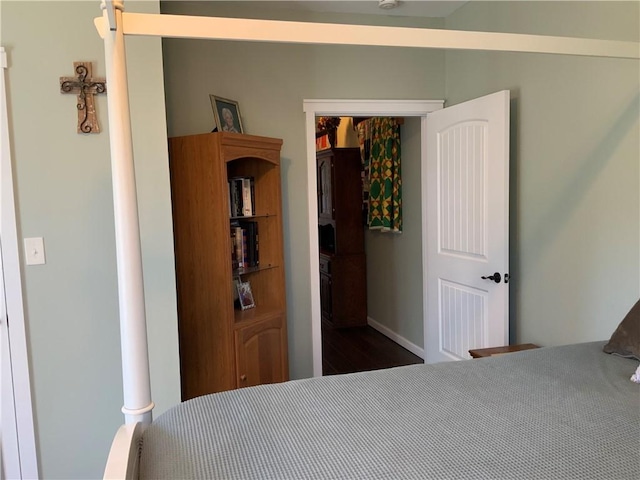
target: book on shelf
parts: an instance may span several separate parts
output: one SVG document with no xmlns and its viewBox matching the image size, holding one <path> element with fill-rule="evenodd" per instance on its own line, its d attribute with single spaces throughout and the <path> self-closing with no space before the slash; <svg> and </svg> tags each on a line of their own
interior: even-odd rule
<svg viewBox="0 0 640 480">
<path fill-rule="evenodd" d="M 249 261 L 248 250 L 248 243 L 247 232 L 246 228 L 241 228 L 241 243 L 243 263 L 243 267 L 246 268 L 251 266 Z"/>
<path fill-rule="evenodd" d="M 241 199 L 240 195 L 241 189 L 238 179 L 233 178 L 228 180 L 229 190 L 230 217 L 235 217 L 239 216 L 239 209 L 241 209 Z"/>
<path fill-rule="evenodd" d="M 242 211 L 244 216 L 251 216 L 254 214 L 252 205 L 251 186 L 251 178 L 242 178 L 242 197 L 243 207 Z"/>
<path fill-rule="evenodd" d="M 234 269 L 241 268 L 245 267 L 244 260 L 242 244 L 242 240 L 243 236 L 241 227 L 237 225 L 232 224 L 231 229 L 231 234 L 233 245 L 232 249 L 235 256 L 235 261 L 232 256 L 232 265 L 235 265 Z"/>
<path fill-rule="evenodd" d="M 253 177 L 232 177 L 228 179 L 229 197 L 229 211 L 230 217 L 245 217 L 255 215 L 255 189 Z"/>
<path fill-rule="evenodd" d="M 247 254 L 246 259 L 247 266 L 251 267 L 255 267 L 259 266 L 259 245 L 258 226 L 258 222 L 254 221 L 240 221 L 239 224 L 246 234 L 245 236 L 247 244 L 242 246 L 247 248 L 246 249 Z"/>
<path fill-rule="evenodd" d="M 241 221 L 233 220 L 231 224 L 232 255 L 231 256 L 233 269 L 253 267 L 259 266 L 259 247 L 258 222 L 254 221 Z"/>
<path fill-rule="evenodd" d="M 239 267 L 238 257 L 237 257 L 235 245 L 235 232 L 234 228 L 231 228 L 231 254 L 232 266 L 232 270 L 237 270 Z"/>
</svg>

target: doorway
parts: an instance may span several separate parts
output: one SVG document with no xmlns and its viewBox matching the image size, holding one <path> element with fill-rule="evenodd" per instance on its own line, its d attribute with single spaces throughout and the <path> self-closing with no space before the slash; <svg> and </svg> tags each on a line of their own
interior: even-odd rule
<svg viewBox="0 0 640 480">
<path fill-rule="evenodd" d="M 376 218 L 372 229 L 369 225 L 369 179 L 364 177 L 359 130 L 370 131 L 365 118 L 341 117 L 333 149 L 327 148 L 326 135 L 320 136 L 317 155 L 318 187 L 318 223 L 320 254 L 320 290 L 322 321 L 322 349 L 323 375 L 348 373 L 389 368 L 423 362 L 424 353 L 423 344 L 421 245 L 420 155 L 421 143 L 419 117 L 398 118 L 401 195 L 401 232 L 381 231 L 382 216 Z"/>
<path fill-rule="evenodd" d="M 317 219 L 318 205 L 315 185 L 317 184 L 315 139 L 316 116 L 353 116 L 362 117 L 375 116 L 398 117 L 418 117 L 420 121 L 420 138 L 426 138 L 426 118 L 427 114 L 443 108 L 443 101 L 389 100 L 304 100 L 304 108 L 306 119 L 308 191 L 308 204 L 310 251 L 310 268 L 313 365 L 314 376 L 322 376 L 322 331 L 321 324 L 319 247 L 318 240 Z M 426 165 L 426 149 L 424 144 L 420 146 L 420 165 Z M 422 212 L 421 228 L 423 237 L 425 236 L 426 213 Z M 421 185 L 425 185 L 424 167 L 421 171 Z M 424 203 L 425 192 L 420 190 L 421 204 Z M 426 251 L 423 243 L 422 259 L 426 258 Z M 423 300 L 422 311 L 425 316 L 426 302 Z M 424 259 L 423 261 L 423 280 L 424 278 Z"/>
<path fill-rule="evenodd" d="M 363 116 L 420 117 L 420 190 L 422 249 L 422 316 L 424 323 L 425 349 L 430 356 L 429 363 L 469 358 L 467 349 L 506 345 L 509 337 L 508 321 L 509 205 L 509 159 L 510 91 L 503 90 L 442 109 L 442 102 L 410 103 L 423 108 L 405 113 L 391 102 L 367 102 L 369 108 L 362 108 L 362 102 L 355 102 L 341 109 L 335 101 L 322 105 L 320 101 L 305 102 L 308 157 L 310 244 L 312 331 L 314 375 L 321 376 L 321 338 L 318 279 L 318 235 L 315 218 L 317 212 L 315 146 L 315 116 Z"/>
</svg>

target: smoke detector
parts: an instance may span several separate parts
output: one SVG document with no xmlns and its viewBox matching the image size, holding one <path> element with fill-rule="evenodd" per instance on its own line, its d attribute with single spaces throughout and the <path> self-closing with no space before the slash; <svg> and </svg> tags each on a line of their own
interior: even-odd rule
<svg viewBox="0 0 640 480">
<path fill-rule="evenodd" d="M 379 0 L 379 8 L 386 9 L 390 9 L 394 8 L 398 6 L 399 2 L 398 0 Z"/>
</svg>

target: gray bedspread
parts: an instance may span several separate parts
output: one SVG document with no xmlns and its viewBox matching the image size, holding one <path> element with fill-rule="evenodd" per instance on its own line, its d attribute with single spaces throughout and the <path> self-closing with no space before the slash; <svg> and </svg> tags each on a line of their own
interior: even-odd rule
<svg viewBox="0 0 640 480">
<path fill-rule="evenodd" d="M 599 342 L 525 351 L 497 357 L 426 366 L 418 365 L 372 372 L 294 381 L 278 385 L 268 385 L 201 397 L 176 406 L 159 417 L 144 433 L 140 478 L 148 479 L 358 479 L 453 479 L 551 479 L 640 479 L 640 386 L 629 381 L 639 362 L 605 354 L 601 350 L 604 342 Z"/>
</svg>

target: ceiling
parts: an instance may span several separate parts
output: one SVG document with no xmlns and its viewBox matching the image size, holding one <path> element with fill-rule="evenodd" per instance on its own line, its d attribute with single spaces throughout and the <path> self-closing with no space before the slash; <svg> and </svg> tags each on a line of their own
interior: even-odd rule
<svg viewBox="0 0 640 480">
<path fill-rule="evenodd" d="M 467 1 L 446 0 L 442 1 L 430 0 L 401 0 L 396 8 L 384 9 L 378 6 L 378 0 L 358 0 L 354 1 L 332 0 L 326 1 L 304 0 L 274 1 L 268 0 L 257 0 L 272 8 L 281 8 L 285 9 L 318 12 L 347 13 L 374 15 L 386 15 L 420 17 L 445 17 L 464 5 Z"/>
</svg>

